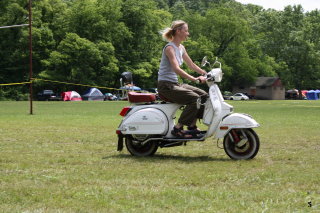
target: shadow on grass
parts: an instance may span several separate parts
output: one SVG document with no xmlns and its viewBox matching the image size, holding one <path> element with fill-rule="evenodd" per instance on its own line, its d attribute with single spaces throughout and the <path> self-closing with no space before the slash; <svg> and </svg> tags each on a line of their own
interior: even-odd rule
<svg viewBox="0 0 320 213">
<path fill-rule="evenodd" d="M 225 158 L 216 158 L 209 156 L 190 156 L 174 155 L 160 154 L 156 154 L 153 156 L 143 157 L 139 157 L 133 156 L 129 154 L 117 154 L 119 155 L 115 155 L 103 157 L 103 159 L 115 158 L 124 159 L 131 159 L 136 160 L 140 162 L 145 161 L 153 162 L 160 161 L 173 161 L 194 162 L 214 162 L 221 161 L 219 162 L 233 161 L 233 160 Z"/>
</svg>

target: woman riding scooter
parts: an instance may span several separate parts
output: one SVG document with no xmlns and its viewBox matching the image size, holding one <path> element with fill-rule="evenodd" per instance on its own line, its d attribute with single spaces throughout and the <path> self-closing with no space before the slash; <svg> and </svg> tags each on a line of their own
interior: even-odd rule
<svg viewBox="0 0 320 213">
<path fill-rule="evenodd" d="M 162 37 L 169 42 L 163 49 L 161 61 L 158 76 L 158 90 L 159 96 L 164 98 L 173 103 L 186 105 L 177 123 L 174 127 L 171 133 L 178 138 L 191 138 L 200 132 L 196 125 L 197 118 L 202 118 L 203 114 L 203 108 L 198 109 L 197 102 L 199 98 L 204 102 L 208 95 L 205 91 L 187 84 L 182 84 L 178 83 L 178 75 L 181 77 L 197 83 L 205 83 L 206 80 L 204 76 L 194 77 L 190 75 L 179 67 L 183 64 L 184 60 L 188 67 L 201 75 L 205 75 L 206 71 L 203 70 L 196 65 L 189 56 L 185 48 L 181 43 L 186 40 L 189 35 L 188 28 L 188 24 L 185 22 L 180 20 L 173 22 L 170 28 L 166 28 L 162 33 Z M 187 126 L 189 131 L 183 131 L 183 125 Z"/>
</svg>

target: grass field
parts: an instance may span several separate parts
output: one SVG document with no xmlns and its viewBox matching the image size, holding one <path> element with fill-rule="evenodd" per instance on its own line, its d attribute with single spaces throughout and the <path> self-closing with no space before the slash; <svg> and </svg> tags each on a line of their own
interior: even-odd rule
<svg viewBox="0 0 320 213">
<path fill-rule="evenodd" d="M 117 138 L 115 132 L 121 118 L 118 114 L 126 102 L 34 102 L 34 115 L 29 115 L 29 102 L 0 102 L 0 212 L 212 212 L 320 212 L 320 101 L 249 101 L 245 102 L 229 102 L 235 107 L 235 111 L 251 114 L 261 125 L 256 131 L 260 137 L 261 147 L 255 159 L 248 161 L 231 161 L 223 150 L 217 147 L 217 142 L 212 139 L 202 142 L 190 143 L 186 146 L 159 149 L 154 157 L 140 158 L 130 156 L 126 150 L 120 153 L 116 152 Z"/>
</svg>

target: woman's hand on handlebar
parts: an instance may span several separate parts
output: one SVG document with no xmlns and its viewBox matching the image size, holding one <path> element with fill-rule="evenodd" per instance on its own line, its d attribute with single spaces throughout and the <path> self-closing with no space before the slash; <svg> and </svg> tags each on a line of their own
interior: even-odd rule
<svg viewBox="0 0 320 213">
<path fill-rule="evenodd" d="M 199 83 L 206 83 L 206 77 L 202 76 L 200 76 L 196 78 L 201 82 Z"/>
</svg>

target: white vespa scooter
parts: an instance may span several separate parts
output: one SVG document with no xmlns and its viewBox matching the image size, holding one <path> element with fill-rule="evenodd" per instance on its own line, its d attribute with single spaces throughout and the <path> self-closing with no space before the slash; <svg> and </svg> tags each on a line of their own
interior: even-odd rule
<svg viewBox="0 0 320 213">
<path fill-rule="evenodd" d="M 125 144 L 129 152 L 135 156 L 148 156 L 152 155 L 157 151 L 158 147 L 170 147 L 184 145 L 190 141 L 202 141 L 214 135 L 214 139 L 223 139 L 223 147 L 227 155 L 232 159 L 238 160 L 254 158 L 258 152 L 260 143 L 258 135 L 252 129 L 260 126 L 250 115 L 237 113 L 232 113 L 233 107 L 225 102 L 218 86 L 216 83 L 221 82 L 223 74 L 221 68 L 221 63 L 216 60 L 213 65 L 218 64 L 220 68 L 214 68 L 206 75 L 207 84 L 209 87 L 209 97 L 204 105 L 204 115 L 202 121 L 208 127 L 207 131 L 203 131 L 194 138 L 188 139 L 177 138 L 170 133 L 175 124 L 175 117 L 176 111 L 182 106 L 178 104 L 165 102 L 155 102 L 155 95 L 150 93 L 141 93 L 129 92 L 128 97 L 129 101 L 132 105 L 123 108 L 120 114 L 123 118 L 116 132 L 118 136 L 118 151 L 123 150 L 123 139 L 125 139 Z M 201 65 L 210 64 L 205 56 Z M 200 100 L 198 105 L 200 108 Z"/>
</svg>

